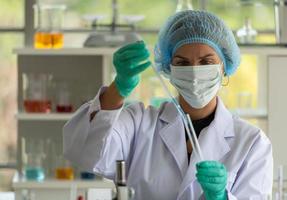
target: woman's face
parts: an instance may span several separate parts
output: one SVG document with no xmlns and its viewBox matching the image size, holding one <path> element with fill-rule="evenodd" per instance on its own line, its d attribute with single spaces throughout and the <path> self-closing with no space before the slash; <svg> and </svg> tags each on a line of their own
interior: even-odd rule
<svg viewBox="0 0 287 200">
<path fill-rule="evenodd" d="M 207 45 L 198 43 L 193 43 L 195 44 L 190 44 L 184 45 L 177 49 L 172 59 L 172 65 L 175 66 L 195 66 L 208 65 L 221 64 L 222 62 L 218 55 L 217 54 L 212 48 Z M 180 93 L 179 95 L 179 101 L 181 105 L 185 111 L 188 110 L 192 109 L 192 112 L 193 111 L 197 110 L 202 111 L 202 109 L 198 109 L 194 108 L 187 102 L 186 101 Z M 214 108 L 216 105 L 216 95 L 204 108 L 203 110 L 214 110 Z M 204 117 L 205 117 L 204 113 L 203 111 L 203 115 L 195 116 L 191 117 L 194 119 L 200 119 Z M 223 65 L 222 67 L 222 74 L 223 72 Z"/>
<path fill-rule="evenodd" d="M 207 45 L 199 43 L 195 43 L 191 44 L 188 44 L 184 45 L 177 49 L 172 59 L 172 65 L 175 66 L 191 66 L 204 65 L 221 64 L 222 62 L 218 55 L 217 54 L 212 48 Z"/>
</svg>

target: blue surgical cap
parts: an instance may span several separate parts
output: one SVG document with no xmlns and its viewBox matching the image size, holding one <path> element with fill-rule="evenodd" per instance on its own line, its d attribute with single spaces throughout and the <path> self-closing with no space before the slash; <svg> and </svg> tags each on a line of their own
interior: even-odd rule
<svg viewBox="0 0 287 200">
<path fill-rule="evenodd" d="M 211 13 L 204 11 L 199 11 L 185 10 L 177 13 L 170 17 L 161 29 L 158 36 L 158 41 L 155 47 L 155 62 L 158 70 L 164 72 L 164 74 L 169 75 L 170 73 L 170 66 L 172 58 L 177 49 L 185 44 L 200 43 L 206 44 L 214 49 L 222 61 L 224 65 L 225 74 L 229 76 L 235 72 L 240 63 L 240 51 L 232 32 L 220 18 Z"/>
</svg>

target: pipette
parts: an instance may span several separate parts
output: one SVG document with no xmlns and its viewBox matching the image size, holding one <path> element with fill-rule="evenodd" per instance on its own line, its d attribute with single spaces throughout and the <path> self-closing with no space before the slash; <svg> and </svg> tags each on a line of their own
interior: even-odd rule
<svg viewBox="0 0 287 200">
<path fill-rule="evenodd" d="M 189 115 L 188 114 L 186 115 L 179 104 L 177 100 L 176 100 L 168 89 L 164 81 L 159 73 L 156 69 L 153 63 L 151 65 L 162 86 L 164 90 L 175 106 L 177 110 L 182 118 L 185 128 L 187 132 L 188 137 L 191 142 L 193 149 L 193 150 L 198 156 L 201 162 L 202 160 L 203 162 L 203 156 L 197 139 L 193 125 Z"/>
</svg>

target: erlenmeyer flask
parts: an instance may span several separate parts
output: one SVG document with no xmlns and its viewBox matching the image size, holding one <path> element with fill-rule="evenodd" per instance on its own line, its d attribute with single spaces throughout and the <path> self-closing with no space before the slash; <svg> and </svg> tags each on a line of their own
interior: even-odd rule
<svg viewBox="0 0 287 200">
<path fill-rule="evenodd" d="M 256 39 L 257 33 L 257 31 L 252 27 L 250 18 L 246 18 L 245 21 L 244 26 L 240 29 L 237 31 L 237 36 L 239 39 L 241 43 L 254 43 Z"/>
<path fill-rule="evenodd" d="M 178 0 L 176 10 L 176 12 L 179 12 L 185 10 L 192 10 L 193 8 L 191 1 L 192 0 Z"/>
</svg>

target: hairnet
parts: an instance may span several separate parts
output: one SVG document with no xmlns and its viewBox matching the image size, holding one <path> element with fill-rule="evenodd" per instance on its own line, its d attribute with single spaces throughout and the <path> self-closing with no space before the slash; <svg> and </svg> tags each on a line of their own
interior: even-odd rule
<svg viewBox="0 0 287 200">
<path fill-rule="evenodd" d="M 185 10 L 177 13 L 170 17 L 161 29 L 158 36 L 158 41 L 155 47 L 155 62 L 158 70 L 163 72 L 168 76 L 170 73 L 170 66 L 172 58 L 177 49 L 185 44 L 198 43 L 203 43 L 213 48 L 224 64 L 225 75 L 230 75 L 235 72 L 240 63 L 240 51 L 232 32 L 225 24 L 222 20 L 213 14 L 205 11 L 199 11 Z"/>
</svg>

